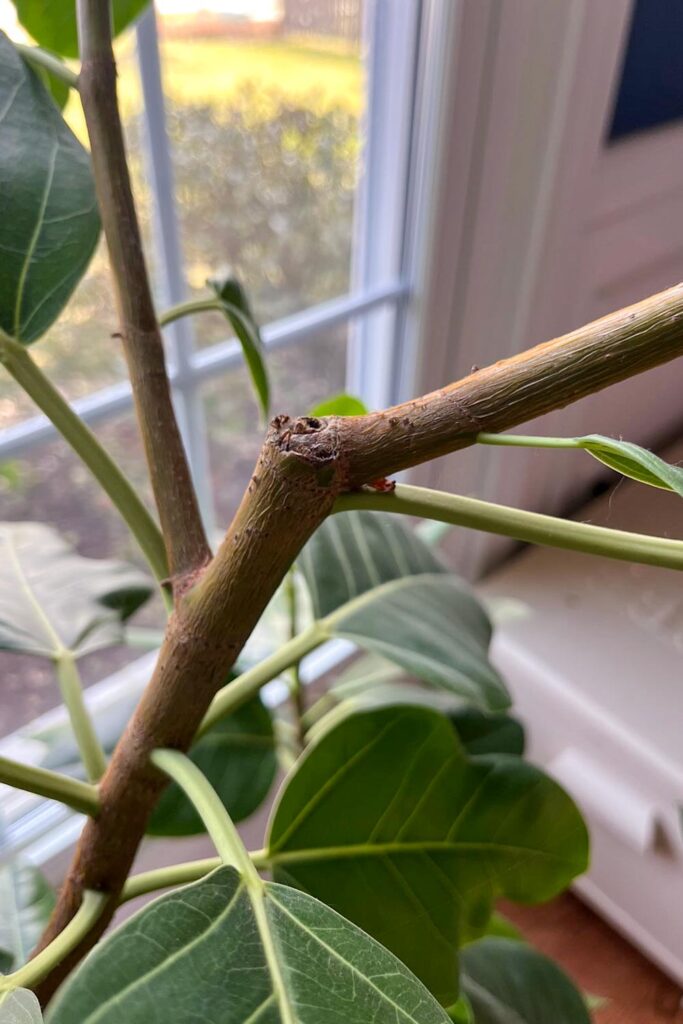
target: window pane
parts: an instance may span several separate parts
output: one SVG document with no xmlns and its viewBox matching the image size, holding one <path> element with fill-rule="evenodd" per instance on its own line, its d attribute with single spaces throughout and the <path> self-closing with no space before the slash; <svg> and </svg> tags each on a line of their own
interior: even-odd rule
<svg viewBox="0 0 683 1024">
<path fill-rule="evenodd" d="M 246 371 L 240 367 L 211 380 L 203 388 L 211 464 L 212 478 L 219 526 L 226 524 L 237 506 L 254 466 L 261 444 L 263 432 L 258 423 L 258 413 Z M 272 413 L 285 413 L 295 416 L 302 415 L 324 398 L 344 389 L 348 325 L 342 325 L 322 331 L 305 343 L 294 344 L 269 353 L 268 361 L 273 389 Z"/>
<path fill-rule="evenodd" d="M 110 501 L 64 442 L 58 440 L 40 445 L 28 457 L 0 463 L 0 517 L 6 521 L 36 520 L 53 526 L 82 554 L 89 557 L 116 557 L 145 567 L 144 559 Z M 0 652 L 0 737 L 61 702 L 52 667 L 40 658 Z M 115 419 L 96 428 L 97 434 L 144 496 L 148 497 L 148 488 L 137 428 L 131 414 Z M 101 651 L 80 660 L 79 665 L 86 686 L 92 684 L 140 655 L 140 649 L 117 647 Z M 135 615 L 135 624 L 158 627 L 163 624 L 164 614 L 160 599 L 155 597 Z"/>
<path fill-rule="evenodd" d="M 167 112 L 189 288 L 197 295 L 205 288 L 205 280 L 216 268 L 230 264 L 248 287 L 257 317 L 262 324 L 346 291 L 349 286 L 350 251 L 359 151 L 359 124 L 364 102 L 364 81 L 358 41 L 361 0 L 346 3 L 346 20 L 328 22 L 327 32 L 344 31 L 346 36 L 324 34 L 302 37 L 278 27 L 274 38 L 258 38 L 259 23 L 199 13 L 176 18 L 169 12 L 194 5 L 162 0 L 158 6 Z M 195 321 L 199 345 L 226 337 L 225 325 L 216 317 L 202 317 Z"/>
</svg>

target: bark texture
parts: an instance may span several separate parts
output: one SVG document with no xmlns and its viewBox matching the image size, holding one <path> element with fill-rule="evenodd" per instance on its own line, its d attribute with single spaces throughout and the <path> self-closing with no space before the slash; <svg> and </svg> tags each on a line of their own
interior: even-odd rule
<svg viewBox="0 0 683 1024">
<path fill-rule="evenodd" d="M 76 912 L 85 888 L 112 894 L 108 906 L 87 938 L 36 990 L 44 1004 L 71 969 L 97 940 L 111 919 L 149 817 L 167 780 L 148 760 L 152 750 L 159 747 L 187 750 L 215 693 L 224 685 L 228 672 L 298 551 L 328 513 L 343 485 L 336 428 L 314 420 L 279 417 L 273 422 L 245 495 L 223 543 L 208 569 L 198 574 L 193 588 L 180 600 L 168 626 L 155 671 L 100 783 L 100 814 L 86 823 L 56 908 L 39 947 L 43 948 L 59 934 Z"/>
<path fill-rule="evenodd" d="M 116 73 L 109 28 L 109 4 L 104 0 L 79 0 L 82 66 L 79 76 L 79 90 L 89 134 L 97 196 L 110 258 L 122 339 L 153 490 L 166 545 L 171 577 L 181 577 L 209 561 L 211 553 L 205 536 L 183 444 L 173 408 L 162 339 L 154 308 L 127 164 L 116 92 Z"/>
</svg>

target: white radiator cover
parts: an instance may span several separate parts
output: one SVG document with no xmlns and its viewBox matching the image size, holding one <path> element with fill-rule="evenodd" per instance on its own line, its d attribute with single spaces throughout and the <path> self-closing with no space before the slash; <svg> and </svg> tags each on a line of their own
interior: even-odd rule
<svg viewBox="0 0 683 1024">
<path fill-rule="evenodd" d="M 597 910 L 670 975 L 683 985 L 683 696 L 683 575 L 670 570 L 636 566 L 577 553 L 529 548 L 486 579 L 478 589 L 486 599 L 504 599 L 499 607 L 508 609 L 496 631 L 493 654 L 512 691 L 517 712 L 527 726 L 530 758 L 546 767 L 571 792 L 589 821 L 592 845 L 592 868 L 575 887 Z M 625 481 L 604 497 L 586 507 L 577 518 L 618 528 L 683 538 L 683 501 L 677 496 Z M 664 455 L 672 461 L 683 458 L 683 444 Z M 557 452 L 557 457 L 570 460 L 581 455 Z"/>
</svg>

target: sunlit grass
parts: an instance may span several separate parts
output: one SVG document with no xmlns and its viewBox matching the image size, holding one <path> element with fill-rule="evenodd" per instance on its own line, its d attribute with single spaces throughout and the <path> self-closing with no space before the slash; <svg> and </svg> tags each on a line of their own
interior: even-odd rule
<svg viewBox="0 0 683 1024">
<path fill-rule="evenodd" d="M 335 108 L 360 116 L 363 107 L 365 86 L 362 61 L 358 52 L 323 41 L 311 43 L 298 39 L 257 42 L 247 42 L 215 37 L 204 39 L 161 39 L 162 68 L 164 91 L 170 102 L 181 106 L 204 105 L 214 108 L 219 122 L 221 109 L 229 107 L 249 85 L 253 94 L 249 110 L 265 118 L 272 116 L 274 103 L 292 103 L 319 115 Z M 135 116 L 141 109 L 141 93 L 135 58 L 134 37 L 129 33 L 117 42 L 118 90 L 124 119 Z M 66 112 L 67 120 L 78 136 L 85 142 L 86 134 L 80 105 L 76 96 L 71 96 Z"/>
</svg>

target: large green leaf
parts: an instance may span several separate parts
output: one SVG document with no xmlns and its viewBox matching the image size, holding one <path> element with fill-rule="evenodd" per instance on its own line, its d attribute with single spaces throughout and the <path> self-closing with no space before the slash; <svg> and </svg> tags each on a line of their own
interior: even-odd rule
<svg viewBox="0 0 683 1024">
<path fill-rule="evenodd" d="M 89 155 L 66 125 L 39 76 L 24 62 L 6 36 L 0 32 L 0 129 L 3 135 L 0 150 L 0 252 L 3 258 L 0 279 L 0 330 L 26 344 L 43 334 L 59 314 L 88 265 L 99 235 L 99 220 Z M 29 6 L 40 6 L 31 0 Z"/>
<path fill-rule="evenodd" d="M 461 955 L 462 971 L 462 986 L 472 1006 L 475 1024 L 574 1024 L 590 1024 L 590 1016 L 583 997 L 570 980 L 558 966 L 526 944 L 501 938 L 484 938 L 463 950 Z"/>
<path fill-rule="evenodd" d="M 438 559 L 432 549 L 422 542 L 395 517 L 377 512 L 355 511 L 328 517 L 304 548 L 298 562 L 310 591 L 315 618 L 322 618 L 349 601 L 386 582 L 417 574 L 446 572 L 446 568 Z"/>
<path fill-rule="evenodd" d="M 134 612 L 151 594 L 151 585 L 146 575 L 119 561 L 89 559 L 79 555 L 50 527 L 36 523 L 0 523 L 0 648 L 52 658 L 64 648 L 79 656 L 104 646 L 122 642 L 122 620 Z"/>
<path fill-rule="evenodd" d="M 16 8 L 19 21 L 38 44 L 65 57 L 78 57 L 78 42 L 76 22 L 76 0 L 13 0 Z M 114 33 L 118 34 L 138 16 L 147 4 L 149 0 L 112 0 Z"/>
<path fill-rule="evenodd" d="M 268 794 L 277 769 L 273 723 L 270 714 L 257 696 L 207 733 L 192 749 L 191 756 L 218 794 L 233 821 L 241 821 L 254 812 Z M 155 835 L 188 835 L 203 832 L 204 826 L 199 816 L 178 785 L 173 783 L 163 794 L 152 816 L 148 831 Z"/>
<path fill-rule="evenodd" d="M 16 989 L 6 993 L 0 992 L 0 1024 L 42 1024 L 43 1019 L 37 997 L 31 991 L 24 989 Z"/>
<path fill-rule="evenodd" d="M 14 970 L 27 961 L 42 932 L 53 908 L 55 900 L 53 892 L 41 873 L 25 860 L 16 858 L 0 866 L 0 946 L 11 958 L 11 964 L 4 964 Z"/>
<path fill-rule="evenodd" d="M 484 710 L 503 710 L 510 705 L 509 695 L 498 673 L 487 658 L 492 628 L 485 612 L 468 587 L 454 575 L 439 573 L 408 577 L 383 584 L 344 605 L 321 621 L 329 635 L 350 640 L 365 649 L 392 661 L 408 673 L 432 685 L 455 693 Z"/>
<path fill-rule="evenodd" d="M 551 898 L 587 866 L 587 829 L 575 805 L 556 783 L 520 758 L 501 755 L 467 758 L 447 718 L 432 710 L 412 706 L 390 708 L 349 716 L 308 749 L 283 785 L 268 831 L 267 854 L 275 879 L 297 885 L 326 902 L 380 940 L 423 980 L 444 1005 L 451 1005 L 458 994 L 457 947 L 485 930 L 497 895 L 529 903 Z"/>
<path fill-rule="evenodd" d="M 259 329 L 243 286 L 231 273 L 220 277 L 208 279 L 206 283 L 210 287 L 222 304 L 224 314 L 230 323 L 241 346 L 250 376 L 264 416 L 268 416 L 270 404 L 270 387 L 265 358 L 265 352 Z"/>
<path fill-rule="evenodd" d="M 199 882 L 156 900 L 100 944 L 58 994 L 46 1017 L 51 1024 L 147 1024 L 153 1021 L 186 1024 L 372 1024 L 446 1024 L 448 1018 L 425 989 L 397 959 L 353 925 L 308 895 L 269 882 L 260 887 L 244 884 L 235 869 L 224 867 Z"/>
<path fill-rule="evenodd" d="M 485 710 L 500 710 L 509 706 L 509 697 L 500 677 L 487 658 L 492 628 L 487 614 L 469 587 L 440 563 L 432 549 L 390 516 L 371 512 L 351 512 L 329 518 L 316 532 L 300 556 L 299 564 L 309 588 L 313 607 L 321 629 L 331 637 L 345 638 L 401 667 L 406 672 L 434 686 L 453 692 Z"/>
<path fill-rule="evenodd" d="M 658 488 L 672 491 L 683 497 L 683 468 L 671 465 L 648 450 L 633 443 L 615 439 L 602 435 L 595 434 L 576 438 L 576 442 L 599 461 L 626 477 Z"/>
</svg>

